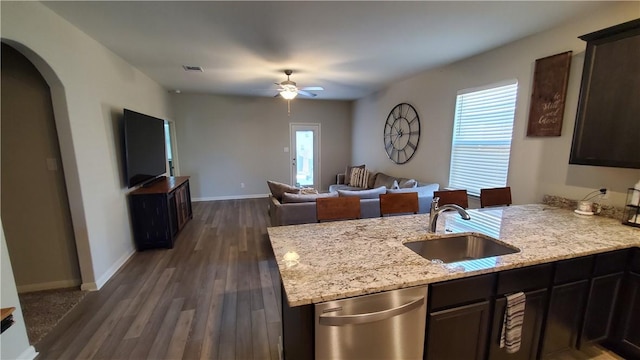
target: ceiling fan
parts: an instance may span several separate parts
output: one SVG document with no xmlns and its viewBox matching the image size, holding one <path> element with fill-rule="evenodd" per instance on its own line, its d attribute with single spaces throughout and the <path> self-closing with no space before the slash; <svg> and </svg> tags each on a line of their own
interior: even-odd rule
<svg viewBox="0 0 640 360">
<path fill-rule="evenodd" d="M 287 75 L 287 80 L 275 84 L 279 86 L 279 94 L 276 95 L 276 97 L 279 95 L 288 100 L 294 99 L 298 94 L 303 96 L 312 97 L 318 96 L 317 95 L 308 91 L 321 91 L 325 89 L 319 86 L 315 86 L 299 88 L 297 87 L 296 82 L 290 80 L 290 75 L 294 72 L 291 70 L 284 70 L 285 75 Z"/>
</svg>

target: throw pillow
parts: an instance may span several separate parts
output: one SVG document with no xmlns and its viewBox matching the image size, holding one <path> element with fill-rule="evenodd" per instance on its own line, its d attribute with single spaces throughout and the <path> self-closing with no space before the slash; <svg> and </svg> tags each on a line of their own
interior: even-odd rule
<svg viewBox="0 0 640 360">
<path fill-rule="evenodd" d="M 358 197 L 362 199 L 378 199 L 380 194 L 385 194 L 387 189 L 383 186 L 374 189 L 364 190 L 338 190 L 339 197 Z"/>
<path fill-rule="evenodd" d="M 332 193 L 310 194 L 299 194 L 283 193 L 282 203 L 296 203 L 311 202 L 315 202 L 317 198 L 338 197 L 338 193 Z"/>
<path fill-rule="evenodd" d="M 384 186 L 387 188 L 392 188 L 395 178 L 386 174 L 382 173 L 378 173 L 376 176 L 376 179 L 374 184 L 374 188 L 381 187 L 379 186 Z"/>
<path fill-rule="evenodd" d="M 399 188 L 413 188 L 417 187 L 417 181 L 414 179 L 405 179 L 407 180 L 400 181 L 399 184 Z"/>
<path fill-rule="evenodd" d="M 278 201 L 282 201 L 282 197 L 284 193 L 292 193 L 296 194 L 300 192 L 299 188 L 286 184 L 274 181 L 267 181 L 271 193 Z"/>
<path fill-rule="evenodd" d="M 371 172 L 370 170 L 369 180 L 367 186 L 368 189 L 371 189 L 375 187 L 374 185 L 376 180 L 377 174 L 376 172 Z"/>
<path fill-rule="evenodd" d="M 364 168 L 355 168 L 353 169 L 352 170 L 349 185 L 352 186 L 363 188 L 367 188 L 368 183 L 369 171 Z"/>
<path fill-rule="evenodd" d="M 347 166 L 345 172 L 345 183 L 349 183 L 351 178 L 351 174 L 352 170 L 356 168 L 360 168 L 364 169 L 365 168 L 365 164 L 361 165 L 355 166 Z"/>
</svg>

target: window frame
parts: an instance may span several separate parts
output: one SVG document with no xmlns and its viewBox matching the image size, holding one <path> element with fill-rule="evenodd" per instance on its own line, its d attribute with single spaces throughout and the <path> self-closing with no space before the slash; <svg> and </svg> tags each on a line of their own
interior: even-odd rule
<svg viewBox="0 0 640 360">
<path fill-rule="evenodd" d="M 465 189 L 469 195 L 479 197 L 481 188 L 502 187 L 508 185 L 508 175 L 511 157 L 511 146 L 513 142 L 513 131 L 515 124 L 515 114 L 517 109 L 518 83 L 516 78 L 479 87 L 463 89 L 457 92 L 454 113 L 448 184 L 447 189 Z M 477 178 L 471 180 L 463 174 L 469 161 L 476 165 L 468 169 L 477 168 L 475 174 L 485 173 L 477 170 L 492 170 L 496 173 L 488 173 L 484 180 Z M 494 107 L 478 107 L 477 104 L 481 101 L 491 99 L 504 91 L 508 91 L 507 94 L 499 97 L 500 102 Z M 469 130 L 480 123 L 492 111 L 496 113 L 503 112 L 497 116 L 490 115 L 489 119 L 494 127 L 488 126 L 483 130 L 476 131 Z M 472 148 L 485 150 L 485 155 L 478 155 Z M 487 159 L 488 154 L 490 162 L 478 162 L 476 158 Z M 469 115 L 473 110 L 484 115 L 477 116 Z M 472 104 L 465 108 L 464 103 L 465 97 Z M 484 95 L 478 94 L 490 90 L 496 90 Z M 498 166 L 486 165 L 498 162 Z M 510 125 L 510 129 L 506 129 L 504 125 Z M 487 135 L 492 137 L 495 139 L 487 139 Z M 466 124 L 459 124 L 466 119 Z M 508 140 L 505 135 L 508 131 Z M 494 179 L 487 180 L 490 176 Z"/>
</svg>

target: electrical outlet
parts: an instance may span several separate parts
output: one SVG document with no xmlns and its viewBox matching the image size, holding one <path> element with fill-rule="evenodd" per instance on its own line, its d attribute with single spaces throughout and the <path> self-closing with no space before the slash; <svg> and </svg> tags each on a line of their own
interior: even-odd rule
<svg viewBox="0 0 640 360">
<path fill-rule="evenodd" d="M 243 188 L 245 188 L 245 183 L 241 182 L 243 183 L 240 183 L 240 187 Z"/>
</svg>

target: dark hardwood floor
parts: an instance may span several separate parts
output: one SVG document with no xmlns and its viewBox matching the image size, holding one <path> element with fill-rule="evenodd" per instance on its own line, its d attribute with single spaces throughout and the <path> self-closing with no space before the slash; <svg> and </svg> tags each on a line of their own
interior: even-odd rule
<svg viewBox="0 0 640 360">
<path fill-rule="evenodd" d="M 35 347 L 40 354 L 37 359 L 230 359 L 279 359 L 278 345 L 281 332 L 281 303 L 279 275 L 266 232 L 268 220 L 266 198 L 193 203 L 193 218 L 180 233 L 173 249 L 150 250 L 135 253 L 129 261 L 100 291 L 90 293 L 48 334 Z M 613 353 L 598 346 L 566 353 L 553 358 L 558 360 L 609 359 L 622 359 Z"/>
<path fill-rule="evenodd" d="M 193 218 L 178 236 L 174 249 L 149 250 L 135 253 L 125 266 L 99 291 L 91 293 L 48 334 L 35 346 L 41 359 L 278 359 L 278 345 L 281 332 L 281 304 L 279 275 L 266 231 L 268 220 L 266 198 L 193 203 Z"/>
</svg>

